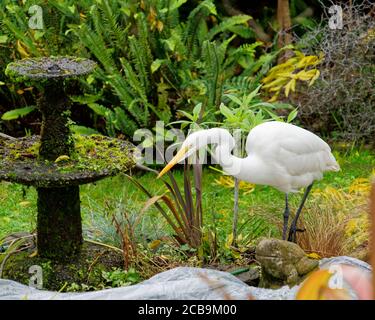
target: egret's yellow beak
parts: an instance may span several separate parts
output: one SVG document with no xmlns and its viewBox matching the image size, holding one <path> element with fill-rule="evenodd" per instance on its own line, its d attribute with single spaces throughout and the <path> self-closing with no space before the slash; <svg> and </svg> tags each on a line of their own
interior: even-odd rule
<svg viewBox="0 0 375 320">
<path fill-rule="evenodd" d="M 181 148 L 168 164 L 167 164 L 159 174 L 157 178 L 159 178 L 163 176 L 166 173 L 175 165 L 184 158 L 184 157 L 189 150 L 188 146 Z"/>
</svg>

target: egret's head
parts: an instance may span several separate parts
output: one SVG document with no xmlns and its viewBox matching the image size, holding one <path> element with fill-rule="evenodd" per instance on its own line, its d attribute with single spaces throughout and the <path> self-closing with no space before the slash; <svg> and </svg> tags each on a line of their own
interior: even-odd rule
<svg viewBox="0 0 375 320">
<path fill-rule="evenodd" d="M 159 178 L 169 171 L 171 168 L 181 161 L 187 158 L 202 147 L 206 145 L 207 145 L 204 133 L 208 130 L 202 130 L 193 133 L 188 136 L 181 146 L 180 150 L 177 153 L 171 160 L 163 169 L 159 174 L 158 177 Z"/>
</svg>

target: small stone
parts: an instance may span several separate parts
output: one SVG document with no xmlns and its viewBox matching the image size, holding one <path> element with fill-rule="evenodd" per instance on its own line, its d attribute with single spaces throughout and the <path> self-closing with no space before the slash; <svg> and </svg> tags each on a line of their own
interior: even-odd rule
<svg viewBox="0 0 375 320">
<path fill-rule="evenodd" d="M 248 271 L 245 272 L 235 276 L 237 277 L 237 278 L 247 284 L 247 285 L 257 287 L 259 284 L 261 272 L 260 272 L 259 268 L 253 268 Z"/>
</svg>

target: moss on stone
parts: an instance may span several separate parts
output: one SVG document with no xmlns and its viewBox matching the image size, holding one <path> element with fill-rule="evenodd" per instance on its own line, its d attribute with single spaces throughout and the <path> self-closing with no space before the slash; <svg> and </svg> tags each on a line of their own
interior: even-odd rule
<svg viewBox="0 0 375 320">
<path fill-rule="evenodd" d="M 38 236 L 37 245 L 39 254 L 43 257 L 61 261 L 68 259 L 76 255 L 80 252 L 83 239 L 82 236 L 82 227 L 80 205 L 79 186 L 70 186 L 63 188 L 37 188 L 38 196 L 37 206 L 38 210 L 37 224 Z"/>
<path fill-rule="evenodd" d="M 121 172 L 125 172 L 135 166 L 135 147 L 127 141 L 122 140 L 99 135 L 83 136 L 85 135 L 73 135 L 73 139 L 75 147 L 70 155 L 61 154 L 55 161 L 41 160 L 39 157 L 40 137 L 36 136 L 22 138 L 15 140 L 0 140 L 0 180 L 15 182 L 38 187 L 59 187 L 82 184 L 96 181 L 105 177 L 115 175 Z"/>
<path fill-rule="evenodd" d="M 70 137 L 71 135 L 68 125 L 70 112 L 70 102 L 62 87 L 59 85 L 59 81 L 51 80 L 44 86 L 44 93 L 38 100 L 38 109 L 42 112 L 41 140 L 41 144 L 39 150 L 39 158 L 42 160 L 49 160 L 54 161 L 59 155 L 63 154 L 70 155 L 70 154 L 74 147 L 74 143 Z"/>
</svg>

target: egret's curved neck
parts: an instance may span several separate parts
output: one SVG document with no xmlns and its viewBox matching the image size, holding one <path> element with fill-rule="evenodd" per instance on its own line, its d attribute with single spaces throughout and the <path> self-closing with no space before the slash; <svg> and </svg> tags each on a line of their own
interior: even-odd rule
<svg viewBox="0 0 375 320">
<path fill-rule="evenodd" d="M 235 177 L 241 173 L 241 169 L 244 165 L 244 159 L 234 156 L 232 152 L 235 146 L 235 140 L 232 136 L 227 130 L 219 128 L 214 128 L 212 129 L 204 130 L 204 134 L 205 138 L 201 146 L 211 144 L 217 145 L 214 149 L 213 156 L 216 162 L 221 165 L 223 169 L 226 173 Z"/>
</svg>

